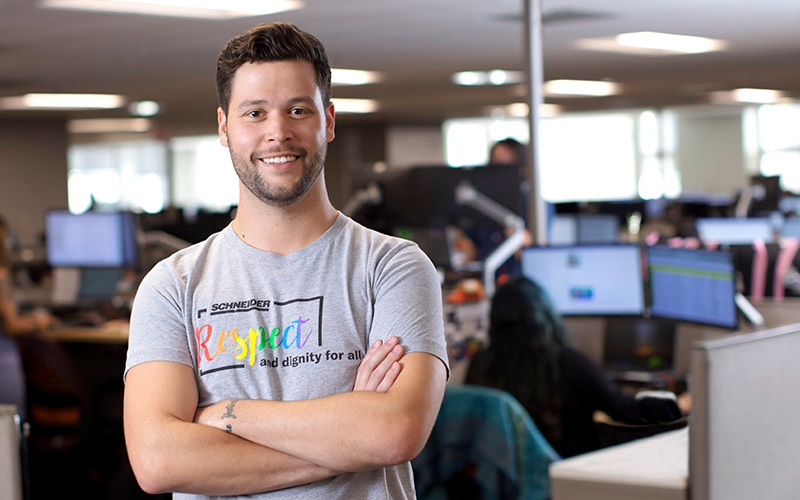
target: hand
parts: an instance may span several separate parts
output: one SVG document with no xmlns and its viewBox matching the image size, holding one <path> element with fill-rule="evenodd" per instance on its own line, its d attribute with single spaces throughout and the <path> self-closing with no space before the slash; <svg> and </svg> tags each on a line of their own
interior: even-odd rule
<svg viewBox="0 0 800 500">
<path fill-rule="evenodd" d="M 359 366 L 353 391 L 369 391 L 386 392 L 393 384 L 402 369 L 399 361 L 403 355 L 404 351 L 397 337 L 392 336 L 384 342 L 380 340 L 375 341 L 367 352 Z"/>
<path fill-rule="evenodd" d="M 206 407 L 199 407 L 195 413 L 194 422 L 211 427 L 215 427 L 221 430 L 225 430 L 223 419 L 226 417 L 236 419 L 234 412 L 236 403 L 240 400 L 236 399 L 227 399 Z"/>
</svg>

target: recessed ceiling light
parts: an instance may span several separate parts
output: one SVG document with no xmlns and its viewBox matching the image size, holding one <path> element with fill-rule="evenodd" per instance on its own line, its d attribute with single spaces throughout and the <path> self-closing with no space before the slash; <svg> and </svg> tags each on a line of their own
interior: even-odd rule
<svg viewBox="0 0 800 500">
<path fill-rule="evenodd" d="M 558 80 L 553 80 L 545 82 L 543 88 L 546 95 L 573 96 L 593 96 L 593 97 L 614 95 L 619 93 L 619 84 L 613 82 L 585 80 L 575 80 L 562 79 Z"/>
<path fill-rule="evenodd" d="M 334 109 L 337 114 L 348 113 L 371 113 L 376 112 L 379 108 L 378 102 L 370 99 L 334 98 L 332 100 L 334 104 Z"/>
<path fill-rule="evenodd" d="M 493 106 L 488 110 L 490 115 L 500 118 L 509 117 L 527 117 L 529 114 L 530 107 L 528 103 L 522 102 L 517 102 L 503 106 Z M 550 117 L 558 115 L 562 112 L 562 107 L 556 104 L 548 103 L 543 103 L 539 105 L 540 117 Z"/>
<path fill-rule="evenodd" d="M 128 109 L 131 114 L 137 116 L 141 117 L 145 117 L 154 116 L 158 114 L 160 110 L 160 106 L 157 102 L 153 101 L 137 101 L 129 104 Z"/>
<path fill-rule="evenodd" d="M 42 0 L 40 5 L 44 8 L 68 10 L 83 10 L 120 13 L 213 19 L 228 19 L 269 14 L 303 8 L 303 3 L 299 1 L 287 0 L 228 0 L 221 2 L 210 0 Z"/>
<path fill-rule="evenodd" d="M 716 91 L 711 93 L 711 101 L 717 103 L 744 103 L 767 104 L 773 104 L 783 101 L 786 97 L 786 93 L 782 91 L 770 89 L 744 88 L 741 88 L 728 91 Z"/>
<path fill-rule="evenodd" d="M 524 73 L 520 71 L 513 71 L 496 69 L 489 71 L 465 71 L 456 73 L 452 75 L 451 80 L 454 84 L 465 86 L 502 85 L 522 83 L 525 79 Z"/>
<path fill-rule="evenodd" d="M 381 74 L 377 72 L 360 70 L 334 68 L 331 71 L 331 81 L 333 85 L 361 85 L 375 83 L 381 80 L 382 78 Z"/>
<path fill-rule="evenodd" d="M 13 110 L 40 109 L 66 109 L 70 110 L 89 109 L 112 109 L 122 107 L 125 103 L 124 97 L 119 95 L 101 94 L 59 94 L 31 93 L 25 95 L 0 98 L 0 109 Z"/>
<path fill-rule="evenodd" d="M 67 123 L 67 129 L 69 133 L 76 134 L 105 133 L 116 133 L 131 132 L 140 133 L 149 131 L 151 128 L 151 121 L 146 118 L 124 118 L 122 119 L 81 119 L 69 120 Z"/>
<path fill-rule="evenodd" d="M 660 55 L 693 54 L 724 50 L 727 46 L 726 41 L 710 38 L 645 31 L 619 34 L 613 37 L 607 37 L 584 39 L 577 40 L 574 45 L 580 49 L 655 56 Z"/>
</svg>

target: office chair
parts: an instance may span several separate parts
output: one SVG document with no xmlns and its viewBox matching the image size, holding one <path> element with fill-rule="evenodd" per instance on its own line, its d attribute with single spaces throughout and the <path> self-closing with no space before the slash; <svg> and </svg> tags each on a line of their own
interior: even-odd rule
<svg viewBox="0 0 800 500">
<path fill-rule="evenodd" d="M 417 494 L 421 500 L 449 499 L 546 500 L 550 495 L 548 470 L 549 464 L 560 458 L 540 432 L 527 412 L 516 399 L 507 392 L 491 388 L 469 385 L 447 386 L 442 405 L 431 435 L 424 449 L 412 462 Z"/>
<path fill-rule="evenodd" d="M 26 381 L 21 357 L 16 343 L 12 338 L 8 337 L 0 325 L 0 375 L 0 403 L 14 406 L 19 417 L 20 459 L 21 482 L 23 498 L 27 499 L 29 495 L 29 486 L 27 448 L 27 404 Z"/>
<path fill-rule="evenodd" d="M 14 405 L 23 423 L 27 418 L 27 407 L 25 377 L 22 360 L 17 346 L 14 340 L 6 335 L 0 326 L 0 373 L 2 373 L 2 377 L 0 377 L 0 403 Z"/>
</svg>

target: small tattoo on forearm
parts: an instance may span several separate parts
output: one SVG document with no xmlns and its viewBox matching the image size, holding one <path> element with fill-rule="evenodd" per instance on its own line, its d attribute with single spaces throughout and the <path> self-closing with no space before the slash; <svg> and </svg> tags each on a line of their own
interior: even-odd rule
<svg viewBox="0 0 800 500">
<path fill-rule="evenodd" d="M 227 425 L 226 426 L 225 431 L 228 433 L 233 433 L 232 428 L 233 427 L 229 424 Z"/>
<path fill-rule="evenodd" d="M 234 419 L 238 418 L 233 413 L 236 404 L 239 400 L 238 399 L 234 399 L 229 402 L 226 406 L 226 410 L 223 414 L 221 418 L 224 419 L 229 418 Z"/>
</svg>

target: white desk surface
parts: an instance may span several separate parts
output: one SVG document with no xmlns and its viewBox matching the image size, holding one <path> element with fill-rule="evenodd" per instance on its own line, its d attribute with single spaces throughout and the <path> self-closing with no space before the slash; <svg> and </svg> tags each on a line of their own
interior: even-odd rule
<svg viewBox="0 0 800 500">
<path fill-rule="evenodd" d="M 688 441 L 688 426 L 680 429 L 614 446 L 556 462 L 550 465 L 551 500 L 591 499 L 596 500 L 687 500 L 689 458 Z"/>
</svg>

